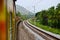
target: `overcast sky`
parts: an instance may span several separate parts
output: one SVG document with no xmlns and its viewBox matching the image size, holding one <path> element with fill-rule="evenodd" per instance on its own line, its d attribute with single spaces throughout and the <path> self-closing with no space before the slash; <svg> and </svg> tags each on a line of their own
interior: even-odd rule
<svg viewBox="0 0 60 40">
<path fill-rule="evenodd" d="M 56 6 L 59 2 L 60 4 L 60 0 L 17 0 L 16 3 L 16 4 L 21 6 L 32 12 L 34 12 L 34 5 L 35 7 L 35 12 L 41 11 L 42 10 L 47 9 L 52 6 Z"/>
</svg>

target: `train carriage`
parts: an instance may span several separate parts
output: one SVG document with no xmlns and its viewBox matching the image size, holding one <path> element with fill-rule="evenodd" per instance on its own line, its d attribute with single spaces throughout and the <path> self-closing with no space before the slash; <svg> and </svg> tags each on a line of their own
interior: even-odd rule
<svg viewBox="0 0 60 40">
<path fill-rule="evenodd" d="M 15 39 L 16 37 L 16 25 L 15 21 L 16 15 L 15 14 L 16 10 L 15 12 L 16 8 L 15 3 L 16 0 L 0 0 L 0 40 L 17 40 Z"/>
</svg>

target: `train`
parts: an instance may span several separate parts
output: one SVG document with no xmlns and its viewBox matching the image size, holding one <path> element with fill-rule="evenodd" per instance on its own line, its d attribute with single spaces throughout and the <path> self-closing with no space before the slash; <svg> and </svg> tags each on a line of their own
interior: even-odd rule
<svg viewBox="0 0 60 40">
<path fill-rule="evenodd" d="M 15 21 L 16 15 L 16 7 L 15 2 L 18 0 L 0 0 L 0 40 L 16 40 L 16 19 Z"/>
</svg>

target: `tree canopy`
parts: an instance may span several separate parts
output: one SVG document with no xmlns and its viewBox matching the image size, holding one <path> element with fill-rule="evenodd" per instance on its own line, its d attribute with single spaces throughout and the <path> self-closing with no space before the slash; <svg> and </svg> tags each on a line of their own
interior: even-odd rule
<svg viewBox="0 0 60 40">
<path fill-rule="evenodd" d="M 35 15 L 37 21 L 38 19 L 40 23 L 44 25 L 46 25 L 57 28 L 60 28 L 60 2 L 56 7 L 56 8 L 53 6 L 51 7 L 47 10 L 43 10 L 39 12 L 38 11 Z"/>
</svg>

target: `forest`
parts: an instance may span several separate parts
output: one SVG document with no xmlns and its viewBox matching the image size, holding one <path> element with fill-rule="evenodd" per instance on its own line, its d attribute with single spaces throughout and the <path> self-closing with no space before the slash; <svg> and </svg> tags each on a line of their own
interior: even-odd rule
<svg viewBox="0 0 60 40">
<path fill-rule="evenodd" d="M 56 6 L 57 7 L 53 6 L 49 8 L 47 9 L 49 10 L 43 10 L 39 12 L 38 11 L 35 15 L 36 21 L 44 25 L 51 26 L 49 27 L 56 28 L 60 28 L 60 3 Z"/>
</svg>

